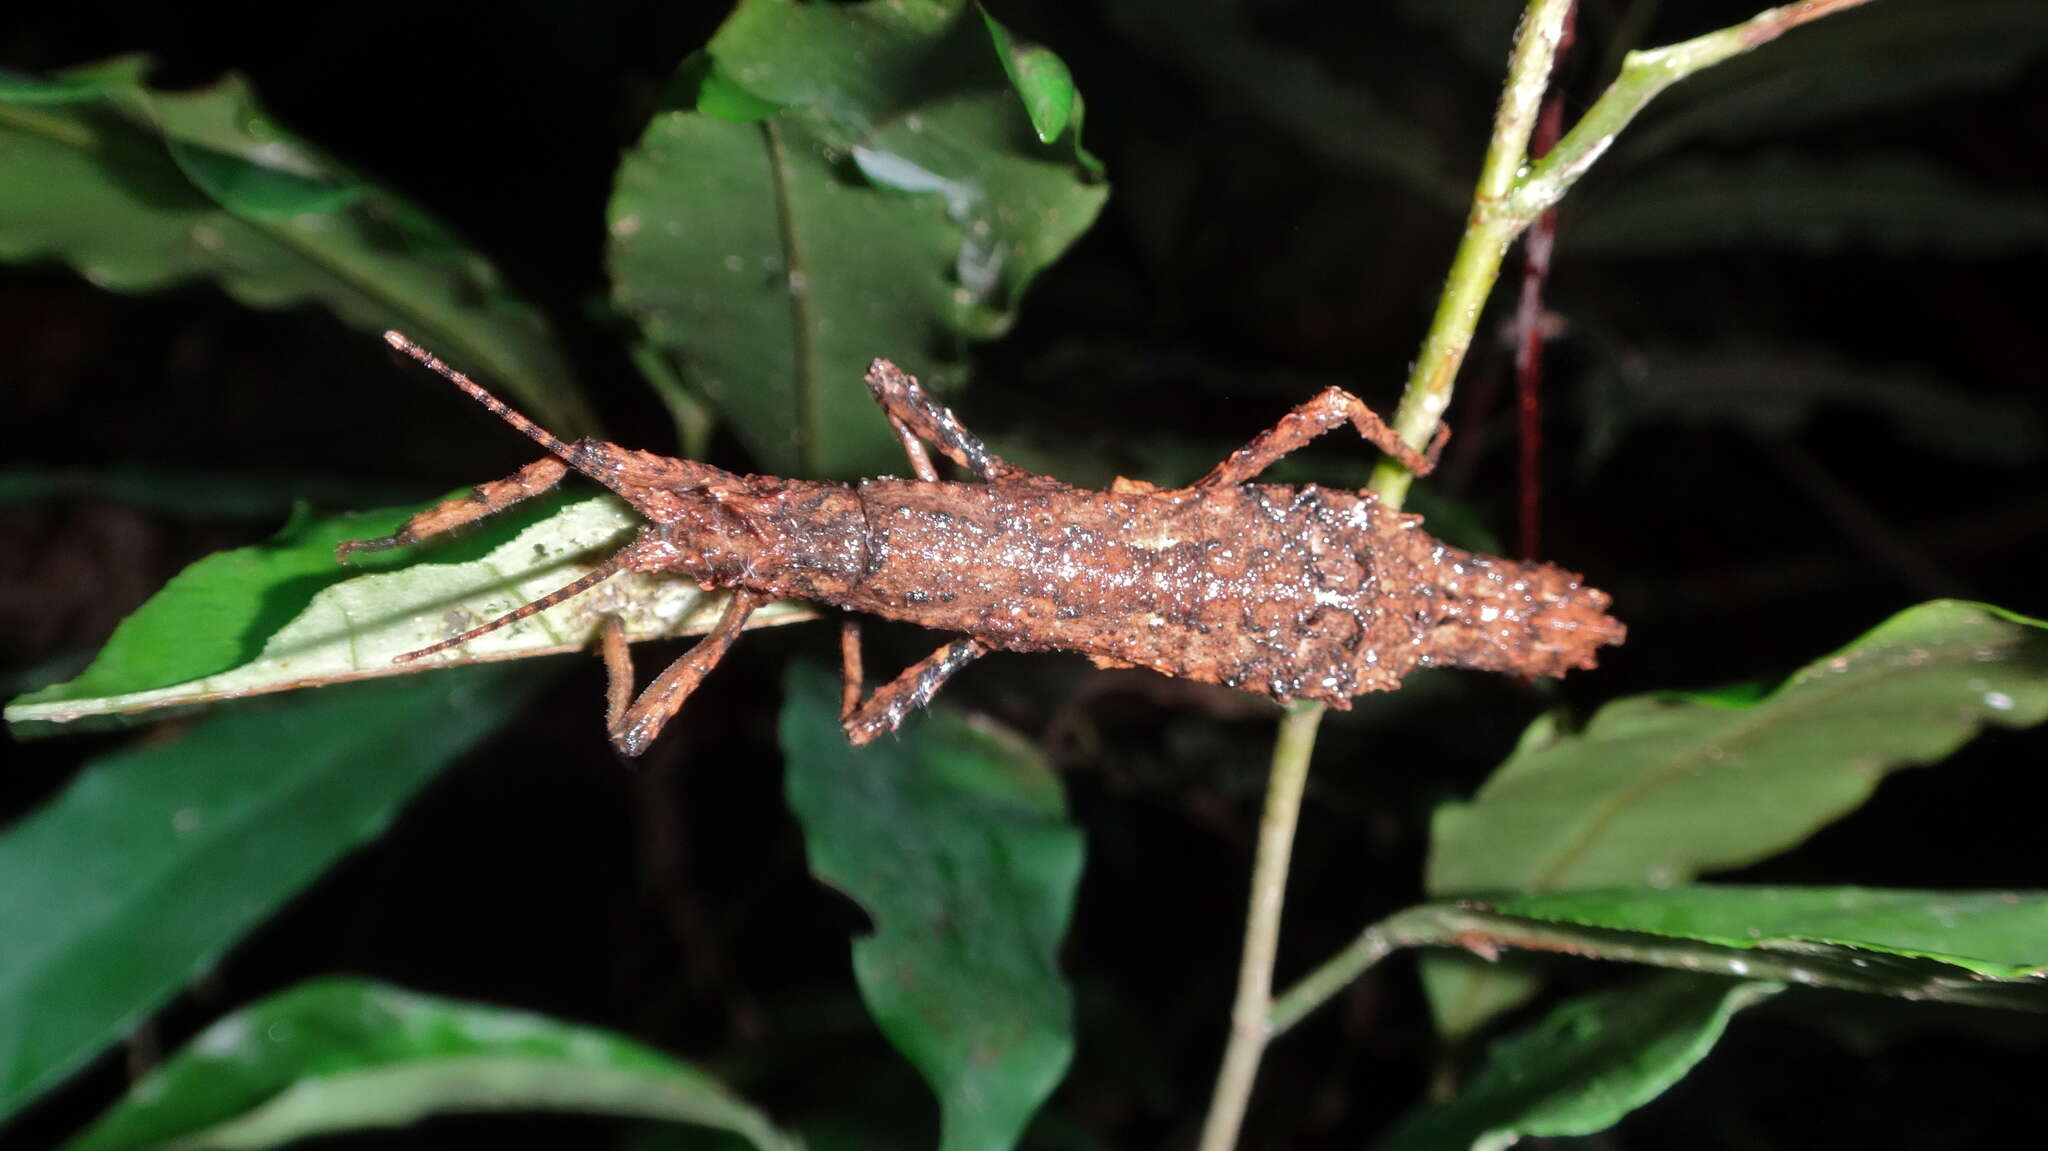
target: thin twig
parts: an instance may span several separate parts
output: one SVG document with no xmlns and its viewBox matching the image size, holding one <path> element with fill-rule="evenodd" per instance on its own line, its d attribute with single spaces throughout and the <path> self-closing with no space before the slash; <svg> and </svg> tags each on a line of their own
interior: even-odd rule
<svg viewBox="0 0 2048 1151">
<path fill-rule="evenodd" d="M 1531 0 L 1521 22 L 1467 226 L 1392 424 L 1405 442 L 1419 450 L 1430 442 L 1450 400 L 1454 382 L 1508 248 L 1529 223 L 1555 204 L 1650 99 L 1679 79 L 1775 38 L 1798 25 L 1868 0 L 1810 0 L 1767 11 L 1744 23 L 1676 46 L 1628 55 L 1621 75 L 1538 165 L 1528 165 L 1528 149 L 1572 0 Z M 1259 837 L 1232 1030 L 1199 1146 L 1200 1151 L 1229 1151 L 1236 1142 L 1263 1050 L 1282 1020 L 1289 1026 L 1395 945 L 1370 933 L 1275 1004 L 1271 992 L 1271 976 L 1295 824 L 1322 704 L 1292 707 L 1278 734 Z M 1390 458 L 1377 465 L 1371 482 L 1384 506 L 1400 508 L 1414 476 Z"/>
<path fill-rule="evenodd" d="M 1804 23 L 1868 2 L 1864 0 L 1810 0 L 1768 10 L 1745 22 L 1674 45 L 1627 54 L 1620 75 L 1545 157 L 1525 169 L 1526 148 L 1548 72 L 1547 67 L 1568 0 L 1533 0 L 1526 14 L 1468 225 L 1392 424 L 1407 443 L 1427 443 L 1448 405 L 1453 382 L 1508 247 L 1520 232 L 1552 205 L 1602 156 L 1623 128 L 1658 94 L 1681 79 L 1759 46 Z M 1399 504 L 1413 478 L 1398 462 L 1382 460 L 1371 482 L 1384 499 Z M 1532 66 L 1539 56 L 1545 68 L 1539 73 Z"/>
<path fill-rule="evenodd" d="M 1268 1025 L 1273 969 L 1294 833 L 1318 725 L 1327 708 L 1318 702 L 1292 704 L 1282 721 L 1276 741 L 1255 858 L 1244 945 L 1230 1035 L 1199 1145 L 1200 1151 L 1229 1151 L 1235 1144 L 1262 1054 L 1271 1032 Z"/>
<path fill-rule="evenodd" d="M 1679 80 L 1767 43 L 1799 25 L 1869 2 L 1865 0 L 1807 0 L 1762 12 L 1748 21 L 1676 44 L 1626 54 L 1620 74 L 1556 146 L 1523 176 L 1512 196 L 1511 215 L 1527 222 L 1560 200 L 1573 183 L 1601 157 L 1621 131 L 1652 99 Z"/>
<path fill-rule="evenodd" d="M 1521 24 L 1465 238 L 1458 251 L 1422 358 L 1397 410 L 1395 429 L 1418 451 L 1427 445 L 1446 405 L 1476 319 L 1508 245 L 1521 227 L 1500 215 L 1524 163 L 1565 16 L 1576 0 L 1532 0 Z M 1269 1032 L 1272 971 L 1293 837 L 1316 728 L 1325 709 L 1319 702 L 1293 706 L 1277 737 L 1252 878 L 1252 891 L 1231 1030 L 1199 1146 L 1200 1151 L 1229 1151 L 1234 1148 Z M 1412 475 L 1397 463 L 1383 462 L 1373 476 L 1383 505 L 1397 510 L 1403 503 Z M 1462 335 L 1438 348 L 1434 342 L 1459 330 L 1446 316 L 1463 314 Z"/>
<path fill-rule="evenodd" d="M 1528 144 L 1539 114 L 1553 58 L 1572 0 L 1532 0 L 1523 18 L 1468 221 L 1429 328 L 1392 422 L 1404 441 L 1418 447 L 1429 443 L 1449 403 L 1455 379 L 1509 245 L 1531 219 L 1518 215 L 1512 198 L 1525 165 Z M 1400 506 L 1414 477 L 1396 461 L 1382 460 L 1371 479 L 1384 504 Z"/>
</svg>

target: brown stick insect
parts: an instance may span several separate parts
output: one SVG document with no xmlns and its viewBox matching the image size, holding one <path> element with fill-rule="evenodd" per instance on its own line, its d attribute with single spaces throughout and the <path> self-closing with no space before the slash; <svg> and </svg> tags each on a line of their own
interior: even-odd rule
<svg viewBox="0 0 2048 1151">
<path fill-rule="evenodd" d="M 1189 486 L 1169 490 L 1119 478 L 1108 491 L 1080 489 L 1003 461 L 894 364 L 875 359 L 865 382 L 899 437 L 916 478 L 837 483 L 745 475 L 588 439 L 565 443 L 395 331 L 386 341 L 448 379 L 552 454 L 413 517 L 390 537 L 341 543 L 336 557 L 416 543 L 551 489 L 573 468 L 613 490 L 649 521 L 635 539 L 581 579 L 469 631 L 397 658 L 405 662 L 452 648 L 575 596 L 622 571 L 671 572 L 733 593 L 716 626 L 632 700 L 633 668 L 622 626 L 608 621 L 600 645 L 609 678 L 605 725 L 622 753 L 640 755 L 737 638 L 750 613 L 776 598 L 799 598 L 960 634 L 864 700 L 859 629 L 849 616 L 842 628 L 842 729 L 858 745 L 894 729 L 959 670 L 990 650 L 1082 652 L 1100 666 L 1136 666 L 1287 700 L 1306 697 L 1343 708 L 1355 694 L 1396 688 L 1407 671 L 1439 664 L 1535 676 L 1594 666 L 1597 647 L 1623 641 L 1624 627 L 1605 613 L 1610 597 L 1556 566 L 1478 555 L 1447 546 L 1420 529 L 1421 518 L 1380 507 L 1373 492 L 1251 483 L 1267 466 L 1317 436 L 1346 424 L 1419 475 L 1431 470 L 1444 433 L 1426 456 L 1409 447 L 1356 397 L 1334 386 L 1297 407 Z M 943 482 L 926 451 L 927 443 L 980 481 Z"/>
</svg>

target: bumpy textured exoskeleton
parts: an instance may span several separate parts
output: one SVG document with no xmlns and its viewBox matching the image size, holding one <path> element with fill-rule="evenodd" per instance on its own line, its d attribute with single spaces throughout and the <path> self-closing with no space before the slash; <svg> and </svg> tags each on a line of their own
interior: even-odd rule
<svg viewBox="0 0 2048 1151">
<path fill-rule="evenodd" d="M 1419 474 L 1430 470 L 1444 434 L 1426 456 L 1407 446 L 1355 396 L 1333 387 L 1297 407 L 1190 486 L 1167 490 L 1120 478 L 1108 492 L 1076 488 L 1003 461 L 892 363 L 874 360 L 866 382 L 901 441 L 916 478 L 837 483 L 745 475 L 593 440 L 561 441 L 395 331 L 386 340 L 456 384 L 552 455 L 418 515 L 389 537 L 341 544 L 337 556 L 415 543 L 549 490 L 573 468 L 614 490 L 649 521 L 633 541 L 578 581 L 479 627 L 399 658 L 406 661 L 449 649 L 579 594 L 620 571 L 672 572 L 733 593 L 718 624 L 635 698 L 629 646 L 616 619 L 603 628 L 600 649 L 608 671 L 606 729 L 620 752 L 638 756 L 736 640 L 752 611 L 776 598 L 802 598 L 960 635 L 863 700 L 859 630 L 850 615 L 842 626 L 842 729 L 858 745 L 894 729 L 958 671 L 991 650 L 1082 652 L 1101 666 L 1138 666 L 1284 699 L 1312 698 L 1345 708 L 1354 694 L 1396 688 L 1407 671 L 1436 664 L 1544 676 L 1593 665 L 1597 647 L 1624 639 L 1623 627 L 1606 614 L 1609 598 L 1560 568 L 1472 554 L 1443 544 L 1420 529 L 1420 518 L 1381 507 L 1372 492 L 1251 483 L 1267 466 L 1315 437 L 1345 424 Z M 941 481 L 926 445 L 975 476 L 978 482 Z"/>
</svg>

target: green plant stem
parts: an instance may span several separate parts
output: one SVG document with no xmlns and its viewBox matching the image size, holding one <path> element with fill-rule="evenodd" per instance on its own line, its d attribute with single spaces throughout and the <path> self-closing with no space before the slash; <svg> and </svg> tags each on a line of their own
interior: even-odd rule
<svg viewBox="0 0 2048 1151">
<path fill-rule="evenodd" d="M 1449 404 L 1455 380 L 1507 251 L 1521 231 L 1562 197 L 1646 103 L 1679 79 L 1778 37 L 1790 28 L 1868 0 L 1811 0 L 1766 11 L 1744 23 L 1679 44 L 1626 56 L 1620 76 L 1537 166 L 1528 165 L 1527 151 L 1572 0 L 1530 0 L 1520 25 L 1464 235 L 1392 422 L 1403 441 L 1419 449 L 1429 443 Z M 1200 1151 L 1225 1151 L 1234 1146 L 1263 1051 L 1272 1036 L 1290 1026 L 1391 950 L 1412 943 L 1406 932 L 1436 921 L 1398 916 L 1377 925 L 1276 1002 L 1271 996 L 1271 976 L 1294 830 L 1322 704 L 1292 707 L 1278 734 L 1260 831 L 1232 1029 L 1199 1146 Z M 1401 508 L 1414 476 L 1389 458 L 1376 466 L 1371 482 L 1385 507 Z"/>
<path fill-rule="evenodd" d="M 1776 38 L 1792 28 L 1869 0 L 1809 0 L 1764 11 L 1748 21 L 1677 44 L 1628 54 L 1617 77 L 1596 102 L 1538 163 L 1528 165 L 1526 149 L 1568 3 L 1563 0 L 1533 0 L 1524 17 L 1466 230 L 1392 423 L 1405 442 L 1420 448 L 1429 441 L 1448 406 L 1456 374 L 1468 350 L 1482 310 L 1510 245 L 1530 223 L 1559 201 L 1650 100 L 1677 81 Z M 1383 501 L 1398 507 L 1414 477 L 1399 463 L 1388 458 L 1377 465 L 1371 482 Z"/>
<path fill-rule="evenodd" d="M 1476 195 L 1474 212 L 1456 256 L 1423 353 L 1405 391 L 1393 425 L 1406 441 L 1419 448 L 1426 444 L 1447 405 L 1457 368 L 1509 243 L 1520 229 L 1500 213 L 1523 163 L 1566 16 L 1573 0 L 1532 0 L 1518 31 L 1509 71 Z M 1227 1151 L 1234 1147 L 1270 1030 L 1272 972 L 1294 832 L 1316 730 L 1325 709 L 1319 702 L 1292 706 L 1277 736 L 1252 878 L 1252 891 L 1231 1030 L 1198 1151 Z M 1403 468 L 1381 464 L 1372 481 L 1385 507 L 1400 508 L 1412 476 Z"/>
<path fill-rule="evenodd" d="M 1445 281 L 1439 302 L 1391 424 L 1404 441 L 1419 448 L 1428 443 L 1450 402 L 1455 379 L 1508 248 L 1533 217 L 1517 215 L 1512 198 L 1526 163 L 1527 146 L 1534 127 L 1571 0 L 1531 0 L 1520 25 L 1465 231 Z M 1387 458 L 1376 467 L 1371 483 L 1385 505 L 1400 507 L 1414 476 L 1397 462 Z"/>
<path fill-rule="evenodd" d="M 1745 22 L 1669 46 L 1627 53 L 1617 78 L 1554 147 L 1520 178 L 1510 197 L 1510 215 L 1527 223 L 1558 202 L 1574 183 L 1606 152 L 1620 132 L 1653 98 L 1678 81 L 1777 38 L 1796 26 L 1865 3 L 1869 0 L 1808 0 L 1763 11 Z"/>
<path fill-rule="evenodd" d="M 1227 1151 L 1234 1146 L 1262 1054 L 1271 1033 L 1267 1022 L 1271 1006 L 1272 976 L 1294 833 L 1316 734 L 1326 707 L 1318 702 L 1292 704 L 1281 723 L 1274 750 L 1254 864 L 1244 945 L 1230 1035 L 1199 1145 L 1200 1151 Z"/>
<path fill-rule="evenodd" d="M 1780 981 L 1799 985 L 1986 1006 L 2043 1009 L 2038 988 L 2029 981 L 1985 981 L 1960 971 L 1951 979 L 1902 974 L 1879 960 L 1850 961 L 1795 952 L 1737 948 L 1507 916 L 1473 905 L 1448 903 L 1411 907 L 1365 929 L 1352 943 L 1274 999 L 1264 1025 L 1269 1039 L 1285 1032 L 1397 949 L 1420 947 L 1457 947 L 1491 960 L 1504 950 L 1531 950 L 1743 978 Z"/>
</svg>

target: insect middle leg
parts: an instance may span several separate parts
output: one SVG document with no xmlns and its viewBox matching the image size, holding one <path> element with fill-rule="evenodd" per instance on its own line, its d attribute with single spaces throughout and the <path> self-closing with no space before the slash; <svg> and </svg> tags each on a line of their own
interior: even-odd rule
<svg viewBox="0 0 2048 1151">
<path fill-rule="evenodd" d="M 988 646 L 972 638 L 962 638 L 945 645 L 873 693 L 864 703 L 860 698 L 864 679 L 857 622 L 849 618 L 841 623 L 843 679 L 841 715 L 842 728 L 850 744 L 861 746 L 888 732 L 895 730 L 910 713 L 926 705 L 951 676 L 990 650 Z"/>
<path fill-rule="evenodd" d="M 559 458 L 548 456 L 533 462 L 507 478 L 478 485 L 467 495 L 455 497 L 411 517 L 392 535 L 373 539 L 345 541 L 336 546 L 336 561 L 346 562 L 354 553 L 380 551 L 412 544 L 475 521 L 522 501 L 543 494 L 556 486 L 567 473 L 568 465 Z"/>
<path fill-rule="evenodd" d="M 1278 422 L 1225 459 L 1192 486 L 1199 487 L 1229 486 L 1250 481 L 1279 459 L 1317 437 L 1349 422 L 1363 438 L 1420 476 L 1430 472 L 1450 432 L 1447 426 L 1440 429 L 1426 455 L 1406 445 L 1395 431 L 1357 397 L 1337 387 L 1331 387 L 1287 413 Z"/>
<path fill-rule="evenodd" d="M 610 739 L 623 755 L 638 756 L 648 747 L 688 697 L 731 648 L 752 612 L 769 600 L 767 596 L 742 588 L 735 590 L 716 626 L 663 672 L 629 704 L 633 681 L 633 665 L 623 627 L 615 616 L 605 620 L 600 650 L 608 673 L 606 722 Z"/>
<path fill-rule="evenodd" d="M 1025 473 L 992 452 L 973 434 L 969 433 L 950 410 L 933 399 L 912 377 L 887 360 L 873 360 L 865 379 L 871 392 L 894 428 L 919 479 L 933 483 L 939 478 L 923 446 L 927 441 L 947 457 L 987 482 Z"/>
</svg>

